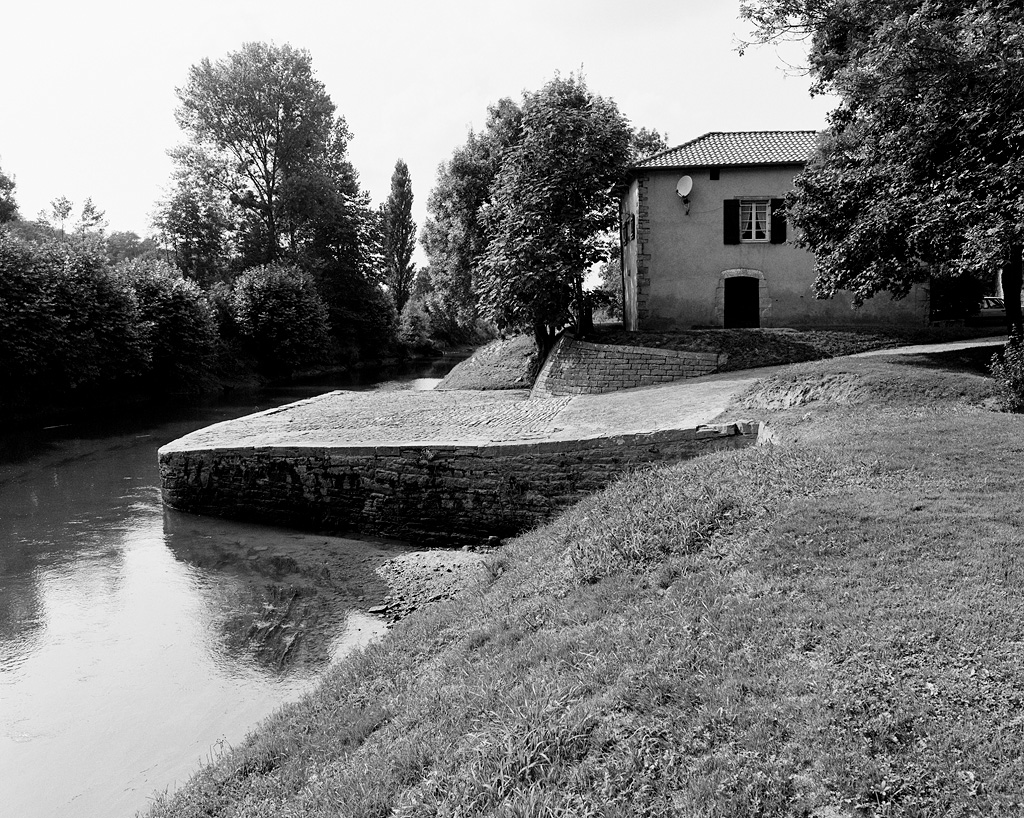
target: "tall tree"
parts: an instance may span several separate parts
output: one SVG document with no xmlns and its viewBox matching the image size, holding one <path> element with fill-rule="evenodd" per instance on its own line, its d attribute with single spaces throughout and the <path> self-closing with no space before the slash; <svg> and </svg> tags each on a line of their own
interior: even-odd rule
<svg viewBox="0 0 1024 818">
<path fill-rule="evenodd" d="M 19 211 L 14 196 L 14 192 L 16 188 L 15 180 L 5 174 L 0 169 L 0 224 L 13 221 L 19 218 Z"/>
<path fill-rule="evenodd" d="M 395 303 L 396 309 L 400 314 L 410 296 L 416 269 L 411 259 L 415 248 L 416 225 L 412 217 L 413 191 L 408 167 L 403 159 L 398 159 L 391 178 L 390 194 L 380 210 L 380 241 L 384 267 L 384 281 Z"/>
<path fill-rule="evenodd" d="M 212 187 L 200 180 L 179 176 L 168 195 L 157 204 L 153 219 L 153 225 L 161 237 L 163 245 L 172 253 L 175 265 L 186 276 L 206 286 L 223 278 L 227 268 L 227 234 L 231 224 L 223 206 Z"/>
<path fill-rule="evenodd" d="M 263 262 L 276 260 L 296 224 L 286 191 L 296 189 L 298 179 L 319 176 L 338 139 L 347 140 L 347 131 L 322 83 L 315 77 L 309 52 L 294 47 L 252 42 L 215 63 L 206 58 L 190 69 L 187 83 L 176 91 L 180 101 L 176 114 L 180 126 L 220 170 L 219 183 L 230 189 L 231 201 L 246 214 L 248 239 L 259 244 Z"/>
<path fill-rule="evenodd" d="M 630 157 L 631 128 L 612 101 L 592 93 L 581 76 L 554 79 L 537 92 L 526 96 L 523 107 L 522 138 L 506 155 L 491 187 L 491 203 L 486 216 L 488 247 L 483 257 L 479 288 L 483 306 L 499 326 L 531 328 L 541 354 L 545 355 L 554 343 L 555 334 L 575 317 L 578 327 L 584 319 L 583 280 L 589 268 L 604 256 L 603 236 L 616 225 L 618 192 Z"/>
<path fill-rule="evenodd" d="M 50 202 L 51 209 L 48 216 L 59 224 L 60 237 L 63 241 L 65 237 L 65 223 L 72 213 L 73 207 L 73 203 L 63 195 Z M 41 214 L 41 221 L 48 223 L 46 215 Z"/>
<path fill-rule="evenodd" d="M 489 107 L 485 128 L 478 134 L 471 132 L 465 144 L 455 149 L 451 159 L 439 166 L 437 180 L 428 200 L 428 216 L 420 237 L 430 262 L 431 298 L 435 321 L 439 311 L 454 337 L 474 324 L 479 313 L 473 278 L 488 244 L 482 212 L 490 201 L 490 188 L 508 151 L 522 136 L 522 110 L 512 99 L 506 98 Z"/>
<path fill-rule="evenodd" d="M 1020 299 L 1024 237 L 1024 19 L 1018 3 L 1000 0 L 760 0 L 743 4 L 743 15 L 753 23 L 757 41 L 793 36 L 810 37 L 809 62 L 816 92 L 834 92 L 842 98 L 813 158 L 788 201 L 789 216 L 802 232 L 801 244 L 815 253 L 819 292 L 826 296 L 845 288 L 862 300 L 884 289 L 901 296 L 917 281 L 968 276 L 983 281 L 1001 268 L 1010 334 L 1022 335 Z"/>
<path fill-rule="evenodd" d="M 90 197 L 85 197 L 79 217 L 75 224 L 74 232 L 80 244 L 84 246 L 90 240 L 98 247 L 103 246 L 103 234 L 108 224 L 105 217 L 105 212 L 97 207 Z"/>
</svg>

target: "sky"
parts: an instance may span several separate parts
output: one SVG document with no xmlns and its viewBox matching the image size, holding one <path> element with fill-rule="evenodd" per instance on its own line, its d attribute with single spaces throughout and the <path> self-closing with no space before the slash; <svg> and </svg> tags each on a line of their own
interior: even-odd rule
<svg viewBox="0 0 1024 818">
<path fill-rule="evenodd" d="M 23 218 L 32 218 L 58 196 L 70 198 L 77 214 L 86 196 L 105 212 L 110 229 L 150 234 L 150 215 L 172 172 L 166 151 L 184 140 L 175 122 L 176 88 L 185 84 L 189 67 L 205 58 L 219 60 L 249 41 L 261 40 L 308 49 L 315 70 L 353 134 L 348 153 L 375 205 L 386 199 L 396 159 L 406 160 L 413 181 L 415 221 L 422 226 L 438 166 L 485 123 L 487 106 L 506 96 L 521 100 L 524 91 L 536 91 L 557 74 L 583 73 L 591 91 L 614 100 L 632 124 L 660 130 L 674 146 L 710 131 L 820 129 L 836 101 L 808 95 L 809 78 L 797 69 L 803 57 L 802 45 L 756 46 L 741 57 L 735 47 L 750 31 L 738 15 L 739 0 L 289 0 L 178 0 L 168 3 L 143 0 L 37 0 L 0 11 L 3 34 L 0 63 L 0 169 L 16 179 L 15 197 Z"/>
</svg>

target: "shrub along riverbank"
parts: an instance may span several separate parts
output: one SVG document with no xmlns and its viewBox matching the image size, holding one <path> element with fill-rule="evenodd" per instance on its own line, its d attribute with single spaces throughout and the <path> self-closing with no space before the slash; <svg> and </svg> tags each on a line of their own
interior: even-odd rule
<svg viewBox="0 0 1024 818">
<path fill-rule="evenodd" d="M 947 370 L 942 359 L 919 358 L 805 363 L 745 397 L 729 414 L 769 417 L 781 444 L 714 455 L 674 466 L 640 471 L 488 556 L 487 582 L 454 603 L 440 603 L 399 622 L 385 638 L 331 669 L 317 692 L 278 713 L 247 740 L 151 809 L 154 816 L 698 815 L 703 816 L 854 816 L 1017 814 L 1024 808 L 1024 671 L 1018 657 L 1024 641 L 1024 573 L 1019 558 L 1024 511 L 1018 496 L 1022 417 L 988 410 L 995 385 L 983 376 Z M 808 381 L 837 385 L 808 391 Z"/>
<path fill-rule="evenodd" d="M 111 263 L 100 244 L 88 237 L 73 241 L 27 240 L 0 226 L 0 418 L 7 419 L 169 395 L 211 391 L 228 384 L 246 384 L 403 355 L 405 350 L 397 338 L 397 318 L 387 294 L 365 282 L 352 284 L 332 301 L 326 302 L 314 277 L 291 264 L 267 264 L 237 274 L 231 284 L 217 283 L 205 290 L 158 256 Z"/>
</svg>

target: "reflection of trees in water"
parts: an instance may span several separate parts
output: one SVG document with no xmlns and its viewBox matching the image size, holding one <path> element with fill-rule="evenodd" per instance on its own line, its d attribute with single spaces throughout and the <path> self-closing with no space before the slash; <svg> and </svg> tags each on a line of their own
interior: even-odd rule
<svg viewBox="0 0 1024 818">
<path fill-rule="evenodd" d="M 31 457 L 19 448 L 20 459 L 5 464 L 0 490 L 0 660 L 20 663 L 37 648 L 45 630 L 47 601 L 54 592 L 62 595 L 68 604 L 116 605 L 124 578 L 123 532 L 138 513 L 131 507 L 134 488 L 131 470 L 114 469 L 108 456 L 110 448 L 85 440 L 63 442 Z"/>
<path fill-rule="evenodd" d="M 8 574 L 5 570 L 0 576 L 0 670 L 10 670 L 19 666 L 34 652 L 42 636 L 44 620 L 42 601 L 36 585 L 30 573 Z"/>
<path fill-rule="evenodd" d="M 258 393 L 235 395 L 226 400 L 189 400 L 189 405 L 147 404 L 53 420 L 60 427 L 23 429 L 0 437 L 0 660 L 5 668 L 24 661 L 45 638 L 48 589 L 40 585 L 49 576 L 64 575 L 76 597 L 96 606 L 120 605 L 125 574 L 126 537 L 163 534 L 176 562 L 188 567 L 191 587 L 197 588 L 230 658 L 249 663 L 254 657 L 266 666 L 322 661 L 349 608 L 369 606 L 382 599 L 385 588 L 372 567 L 395 552 L 374 545 L 305 535 L 166 512 L 162 517 L 156 449 L 160 445 L 203 426 L 337 388 L 369 385 L 381 378 L 441 377 L 457 360 L 448 358 L 389 370 L 353 370 L 338 382 L 322 379 Z"/>
<path fill-rule="evenodd" d="M 387 587 L 374 572 L 375 565 L 406 547 L 308 534 L 214 518 L 201 517 L 164 509 L 164 540 L 174 557 L 202 576 L 196 583 L 205 597 L 213 626 L 220 632 L 225 653 L 235 660 L 257 661 L 261 666 L 278 669 L 294 666 L 319 666 L 329 662 L 332 642 L 344 626 L 350 609 L 368 607 L 382 600 Z"/>
</svg>

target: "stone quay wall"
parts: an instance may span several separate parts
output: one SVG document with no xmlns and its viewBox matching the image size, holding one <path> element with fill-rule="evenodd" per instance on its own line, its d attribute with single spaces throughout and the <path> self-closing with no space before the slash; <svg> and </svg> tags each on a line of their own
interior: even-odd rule
<svg viewBox="0 0 1024 818">
<path fill-rule="evenodd" d="M 698 428 L 565 441 L 478 445 L 417 444 L 364 447 L 281 447 L 192 450 L 164 447 L 159 454 L 163 499 L 167 505 L 184 511 L 292 526 L 338 534 L 354 532 L 396 538 L 427 545 L 478 544 L 493 536 L 503 538 L 523 532 L 604 486 L 630 468 L 649 463 L 677 461 L 713 451 L 742 447 L 756 442 L 760 423 L 742 421 Z"/>
<path fill-rule="evenodd" d="M 662 383 L 714 373 L 726 362 L 727 356 L 714 353 L 688 352 L 642 347 L 596 344 L 579 340 L 567 334 L 561 337 L 545 362 L 534 384 L 531 397 L 538 397 L 601 393 Z"/>
</svg>

